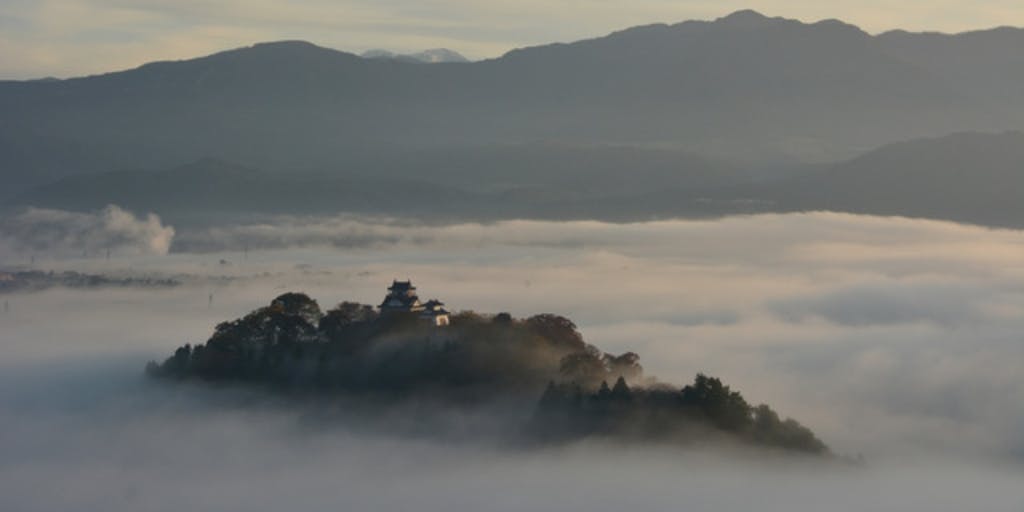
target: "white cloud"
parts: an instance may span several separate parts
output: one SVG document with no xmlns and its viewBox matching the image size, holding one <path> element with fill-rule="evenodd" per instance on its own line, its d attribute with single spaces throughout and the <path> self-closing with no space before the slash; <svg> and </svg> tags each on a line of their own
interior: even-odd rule
<svg viewBox="0 0 1024 512">
<path fill-rule="evenodd" d="M 165 254 L 169 250 L 174 234 L 174 228 L 162 224 L 158 216 L 151 214 L 142 219 L 116 206 L 111 205 L 95 213 L 78 213 L 51 209 L 29 208 L 0 221 L 0 254 L 9 259 L 38 254 L 45 257 L 55 257 L 111 251 L 120 254 Z"/>
</svg>

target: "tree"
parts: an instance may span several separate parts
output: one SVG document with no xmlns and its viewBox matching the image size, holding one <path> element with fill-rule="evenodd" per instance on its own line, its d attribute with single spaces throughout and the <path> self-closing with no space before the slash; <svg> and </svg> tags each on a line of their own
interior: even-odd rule
<svg viewBox="0 0 1024 512">
<path fill-rule="evenodd" d="M 342 302 L 325 314 L 320 320 L 318 326 L 319 331 L 325 341 L 344 342 L 352 348 L 359 347 L 361 343 L 354 343 L 361 333 L 365 333 L 373 322 L 377 320 L 379 316 L 372 306 L 351 302 Z"/>
<path fill-rule="evenodd" d="M 610 354 L 604 354 L 604 360 L 610 374 L 614 376 L 623 377 L 630 381 L 637 381 L 643 376 L 643 369 L 639 362 L 639 355 L 633 352 L 627 352 L 617 356 Z"/>
<path fill-rule="evenodd" d="M 777 413 L 767 405 L 762 404 L 753 409 L 753 419 L 751 433 L 754 440 L 762 444 L 815 453 L 828 453 L 828 447 L 814 435 L 812 431 L 791 418 L 781 421 Z"/>
<path fill-rule="evenodd" d="M 163 372 L 176 376 L 185 376 L 189 373 L 192 350 L 190 343 L 175 349 L 174 355 L 165 362 L 162 368 Z"/>
<path fill-rule="evenodd" d="M 271 308 L 279 311 L 286 315 L 300 317 L 311 325 L 316 326 L 323 315 L 317 302 L 304 293 L 289 292 L 276 297 L 271 304 Z"/>
<path fill-rule="evenodd" d="M 628 400 L 632 397 L 632 393 L 624 378 L 620 376 L 616 381 L 615 384 L 611 390 L 611 397 L 618 400 Z"/>
<path fill-rule="evenodd" d="M 693 384 L 685 386 L 682 391 L 682 404 L 700 409 L 713 423 L 727 430 L 740 430 L 749 426 L 752 420 L 751 415 L 751 409 L 740 393 L 731 391 L 729 387 L 722 384 L 721 380 L 698 373 Z"/>
<path fill-rule="evenodd" d="M 541 314 L 530 317 L 526 321 L 526 325 L 528 329 L 545 338 L 553 344 L 564 347 L 571 350 L 585 350 L 586 344 L 583 340 L 582 335 L 578 332 L 577 327 L 572 321 L 565 317 L 551 314 Z"/>
<path fill-rule="evenodd" d="M 509 313 L 505 312 L 501 312 L 494 316 L 492 320 L 493 323 L 498 324 L 507 325 L 513 323 L 513 318 Z"/>
<path fill-rule="evenodd" d="M 564 379 L 577 382 L 583 385 L 591 386 L 607 378 L 607 370 L 599 351 L 593 346 L 586 345 L 584 350 L 569 354 L 560 359 L 559 372 Z"/>
</svg>

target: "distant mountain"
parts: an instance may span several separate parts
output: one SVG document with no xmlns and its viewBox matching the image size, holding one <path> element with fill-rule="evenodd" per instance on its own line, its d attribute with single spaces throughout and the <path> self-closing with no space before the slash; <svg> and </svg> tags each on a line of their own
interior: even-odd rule
<svg viewBox="0 0 1024 512">
<path fill-rule="evenodd" d="M 174 221 L 214 222 L 218 215 L 241 213 L 295 214 L 351 212 L 439 219 L 452 218 L 572 217 L 589 215 L 577 205 L 618 196 L 647 193 L 664 189 L 693 190 L 746 183 L 747 177 L 730 167 L 681 152 L 613 147 L 579 147 L 548 144 L 484 147 L 452 153 L 441 150 L 424 150 L 394 154 L 343 172 L 313 173 L 264 172 L 218 159 L 206 158 L 189 164 L 156 171 L 119 171 L 66 177 L 31 189 L 6 202 L 8 207 L 32 206 L 87 211 L 113 204 L 139 212 L 156 212 Z"/>
<path fill-rule="evenodd" d="M 762 188 L 755 194 L 772 201 L 783 210 L 828 210 L 941 219 L 995 226 L 1024 228 L 1024 132 L 1008 132 L 999 134 L 964 133 L 933 139 L 917 140 L 889 145 L 823 171 L 777 182 Z"/>
<path fill-rule="evenodd" d="M 415 216 L 422 209 L 424 200 L 435 201 L 439 204 L 468 204 L 473 198 L 454 189 L 434 185 L 425 181 L 405 180 L 400 182 L 386 179 L 352 179 L 329 176 L 272 174 L 216 159 L 204 159 L 190 164 L 159 171 L 122 171 L 66 177 L 54 183 L 32 189 L 9 202 L 8 207 L 31 206 L 88 211 L 111 203 L 138 212 L 156 212 L 175 222 L 215 223 L 220 215 L 252 213 L 275 214 L 321 214 L 345 211 L 403 216 Z M 444 208 L 438 208 L 437 217 L 445 214 Z"/>
<path fill-rule="evenodd" d="M 595 39 L 514 50 L 498 59 L 454 65 L 423 65 L 398 59 L 369 59 L 296 41 L 260 44 L 185 61 L 151 63 L 129 71 L 58 81 L 0 82 L 0 176 L 7 196 L 64 176 L 126 168 L 167 168 L 211 155 L 257 168 L 345 173 L 367 168 L 397 152 L 442 151 L 454 154 L 476 148 L 550 141 L 579 146 L 627 146 L 680 150 L 743 163 L 754 170 L 796 162 L 825 162 L 848 158 L 888 142 L 969 130 L 996 131 L 1024 127 L 1024 90 L 1019 84 L 1024 31 L 1009 28 L 947 36 L 899 33 L 870 36 L 856 27 L 832 20 L 808 24 L 744 11 L 716 20 L 636 27 Z M 485 181 L 492 162 L 486 162 L 475 179 Z"/>
<path fill-rule="evenodd" d="M 398 179 L 416 177 L 436 183 L 478 192 L 525 193 L 533 191 L 563 198 L 602 197 L 612 194 L 633 193 L 670 188 L 700 189 L 748 182 L 750 177 L 733 166 L 681 151 L 640 148 L 625 146 L 586 146 L 552 143 L 531 143 L 468 147 L 453 151 L 449 148 L 436 148 L 393 153 L 361 163 L 359 170 L 368 175 Z"/>
<path fill-rule="evenodd" d="M 362 53 L 360 57 L 372 59 L 391 59 L 404 60 L 412 62 L 431 63 L 463 63 L 470 62 L 464 56 L 452 50 L 444 48 L 437 48 L 410 54 L 400 54 L 381 49 L 373 49 Z"/>
<path fill-rule="evenodd" d="M 1018 28 L 1002 27 L 993 30 L 969 32 L 953 35 L 934 33 L 915 34 L 902 31 L 889 32 L 876 37 L 877 42 L 890 54 L 900 59 L 925 68 L 959 90 L 971 91 L 974 96 L 985 97 L 996 104 L 1007 101 L 1019 101 L 1021 92 L 1017 84 L 1024 82 L 1024 52 L 1019 51 L 1024 43 L 1024 31 Z"/>
<path fill-rule="evenodd" d="M 212 158 L 158 172 L 116 172 L 70 177 L 34 189 L 7 203 L 7 207 L 35 206 L 77 210 L 94 210 L 113 203 L 140 212 L 154 211 L 175 222 L 213 223 L 238 214 L 312 214 L 357 213 L 419 218 L 432 221 L 528 218 L 545 219 L 598 219 L 620 221 L 673 217 L 709 217 L 736 214 L 819 210 L 938 219 L 1024 229 L 1024 132 L 1008 132 L 999 134 L 965 133 L 888 145 L 851 160 L 795 176 L 757 183 L 735 169 L 684 154 L 623 148 L 568 148 L 544 145 L 500 147 L 448 155 L 443 152 L 420 152 L 397 156 L 381 165 L 375 175 L 294 174 L 265 173 Z M 488 162 L 501 162 L 492 169 L 480 169 Z"/>
</svg>

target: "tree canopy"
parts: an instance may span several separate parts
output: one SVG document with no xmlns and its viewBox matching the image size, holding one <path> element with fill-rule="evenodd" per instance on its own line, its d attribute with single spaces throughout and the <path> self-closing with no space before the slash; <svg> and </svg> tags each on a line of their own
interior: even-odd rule
<svg viewBox="0 0 1024 512">
<path fill-rule="evenodd" d="M 525 430 L 537 439 L 565 441 L 594 435 L 646 440 L 685 441 L 713 434 L 748 443 L 810 453 L 828 453 L 828 449 L 810 430 L 791 419 L 782 420 L 768 405 L 750 406 L 739 392 L 732 390 L 719 379 L 702 374 L 680 390 L 644 376 L 639 356 L 631 351 L 614 356 L 586 343 L 574 322 L 562 316 L 544 313 L 519 320 L 506 313 L 488 315 L 467 311 L 454 314 L 450 326 L 439 327 L 412 314 L 395 313 L 379 314 L 372 306 L 345 301 L 323 313 L 316 301 L 302 293 L 286 293 L 239 319 L 218 324 L 206 343 L 184 344 L 162 363 L 150 362 L 145 371 L 153 377 L 175 380 L 191 379 L 261 384 L 273 390 L 321 395 L 339 393 L 372 396 L 376 400 L 405 400 L 425 396 L 468 406 L 510 397 L 541 397 Z"/>
</svg>

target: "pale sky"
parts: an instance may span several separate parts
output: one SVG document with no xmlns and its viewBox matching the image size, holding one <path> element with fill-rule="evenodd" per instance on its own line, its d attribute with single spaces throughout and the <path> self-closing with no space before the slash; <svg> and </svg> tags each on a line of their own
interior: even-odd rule
<svg viewBox="0 0 1024 512">
<path fill-rule="evenodd" d="M 66 77 L 130 68 L 152 60 L 185 59 L 263 41 L 297 38 L 336 49 L 358 52 L 375 47 L 405 52 L 447 46 L 473 59 L 495 57 L 516 47 L 593 37 L 631 26 L 658 22 L 672 23 L 690 19 L 714 19 L 740 9 L 753 8 L 767 15 L 815 21 L 834 17 L 858 25 L 872 34 L 899 27 L 916 31 L 957 32 L 1005 25 L 1024 26 L 1024 0 L 616 0 L 302 0 L 0 0 L 0 78 L 15 79 L 49 76 Z"/>
</svg>

